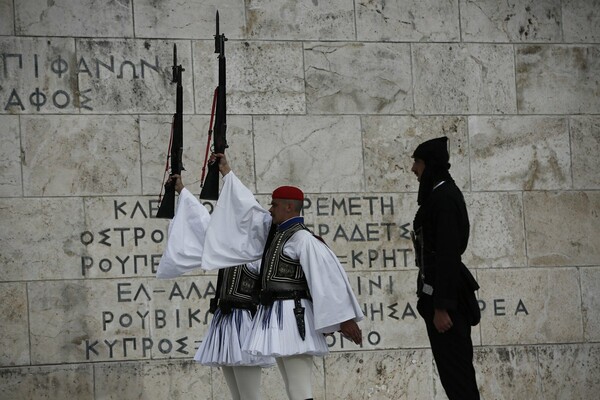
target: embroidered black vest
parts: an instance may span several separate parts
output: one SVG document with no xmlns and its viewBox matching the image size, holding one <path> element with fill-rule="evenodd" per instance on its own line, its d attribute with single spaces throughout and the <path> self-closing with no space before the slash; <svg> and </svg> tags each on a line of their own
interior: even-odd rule
<svg viewBox="0 0 600 400">
<path fill-rule="evenodd" d="M 215 311 L 216 307 L 220 308 L 222 313 L 230 313 L 232 308 L 249 309 L 253 314 L 256 310 L 256 303 L 255 299 L 259 288 L 260 276 L 254 272 L 246 265 L 241 265 L 219 270 L 216 297 L 211 302 L 211 311 Z"/>
<path fill-rule="evenodd" d="M 303 229 L 307 230 L 306 226 L 301 223 L 297 223 L 283 231 L 276 232 L 269 247 L 265 252 L 264 263 L 261 269 L 261 287 L 260 300 L 261 304 L 270 304 L 273 300 L 303 298 L 310 298 L 307 281 L 301 266 L 298 260 L 294 260 L 284 255 L 283 250 L 285 244 L 295 233 Z"/>
</svg>

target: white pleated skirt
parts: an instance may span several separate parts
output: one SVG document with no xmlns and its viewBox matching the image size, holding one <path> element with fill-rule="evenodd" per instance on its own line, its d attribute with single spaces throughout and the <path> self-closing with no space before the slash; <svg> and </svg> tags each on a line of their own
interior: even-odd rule
<svg viewBox="0 0 600 400">
<path fill-rule="evenodd" d="M 306 334 L 304 341 L 300 336 L 293 311 L 294 307 L 294 300 L 279 300 L 274 302 L 272 306 L 258 306 L 258 310 L 252 322 L 252 327 L 242 346 L 242 350 L 250 355 L 280 357 L 303 354 L 322 356 L 329 354 L 327 343 L 323 334 L 315 332 L 312 302 L 302 298 L 302 305 L 305 309 L 304 321 Z"/>
<path fill-rule="evenodd" d="M 222 314 L 218 308 L 215 313 L 205 336 L 193 359 L 203 365 L 216 367 L 217 366 L 262 366 L 267 367 L 275 364 L 274 358 L 254 355 L 249 354 L 242 351 L 242 345 L 251 332 L 252 324 L 252 318 L 251 313 L 247 310 L 233 308 L 231 313 L 227 314 Z"/>
</svg>

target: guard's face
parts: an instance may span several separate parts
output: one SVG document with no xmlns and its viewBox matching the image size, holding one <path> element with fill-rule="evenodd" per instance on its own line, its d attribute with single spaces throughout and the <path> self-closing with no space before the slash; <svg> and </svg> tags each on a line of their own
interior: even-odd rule
<svg viewBox="0 0 600 400">
<path fill-rule="evenodd" d="M 272 199 L 271 204 L 269 211 L 272 217 L 272 222 L 275 224 L 280 224 L 288 219 L 287 214 L 288 214 L 287 209 L 288 202 L 280 199 Z"/>
<path fill-rule="evenodd" d="M 420 182 L 421 177 L 425 168 L 425 162 L 419 158 L 415 158 L 412 166 L 411 170 L 416 176 L 418 181 Z"/>
</svg>

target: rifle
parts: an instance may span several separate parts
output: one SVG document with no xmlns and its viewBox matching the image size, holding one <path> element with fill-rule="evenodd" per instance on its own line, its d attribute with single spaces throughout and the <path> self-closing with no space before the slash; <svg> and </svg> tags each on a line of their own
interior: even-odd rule
<svg viewBox="0 0 600 400">
<path fill-rule="evenodd" d="M 219 160 L 217 159 L 208 164 L 208 172 L 205 179 L 206 156 L 208 158 L 208 148 L 210 145 L 211 133 L 213 137 L 213 153 L 224 153 L 228 146 L 226 138 L 226 131 L 227 127 L 226 120 L 226 69 L 225 42 L 227 39 L 224 34 L 219 34 L 219 14 L 217 10 L 216 17 L 215 52 L 219 54 L 218 73 L 218 85 L 215 91 L 213 102 L 213 110 L 216 101 L 216 110 L 214 122 L 214 126 L 209 127 L 209 132 L 207 148 L 205 158 L 205 163 L 202 170 L 200 199 L 213 200 L 217 200 L 219 195 Z"/>
<path fill-rule="evenodd" d="M 170 155 L 170 164 L 171 168 L 170 175 L 179 175 L 184 168 L 182 163 L 183 143 L 183 100 L 182 77 L 183 66 L 177 64 L 177 49 L 174 43 L 173 54 L 173 77 L 171 83 L 176 83 L 176 110 L 173 116 L 169 149 Z M 175 181 L 171 181 L 164 184 L 165 192 L 155 218 L 173 218 L 175 209 Z"/>
</svg>

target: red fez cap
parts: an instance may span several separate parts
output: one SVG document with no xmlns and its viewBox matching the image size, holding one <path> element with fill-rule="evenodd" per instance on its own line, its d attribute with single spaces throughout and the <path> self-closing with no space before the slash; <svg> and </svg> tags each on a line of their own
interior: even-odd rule
<svg viewBox="0 0 600 400">
<path fill-rule="evenodd" d="M 273 199 L 284 199 L 304 201 L 304 195 L 302 191 L 298 188 L 293 186 L 280 186 L 273 191 L 272 196 Z"/>
</svg>

